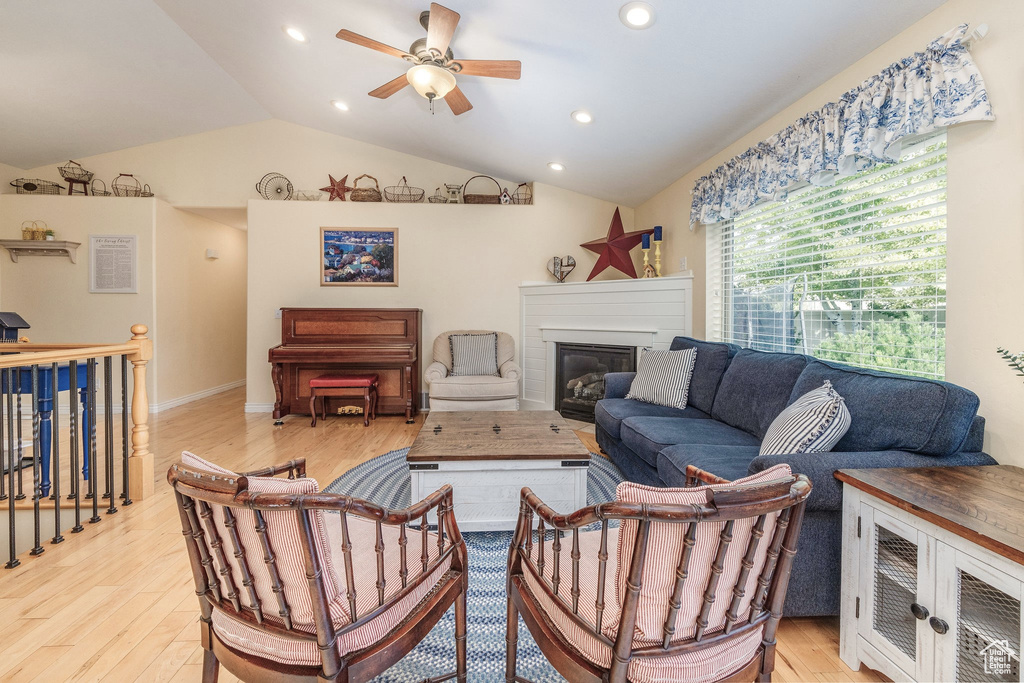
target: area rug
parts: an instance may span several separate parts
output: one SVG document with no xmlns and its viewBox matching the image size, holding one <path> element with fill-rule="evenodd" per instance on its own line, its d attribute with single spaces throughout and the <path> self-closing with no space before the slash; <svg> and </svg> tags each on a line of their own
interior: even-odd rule
<svg viewBox="0 0 1024 683">
<path fill-rule="evenodd" d="M 503 532 L 463 532 L 469 556 L 469 589 L 467 597 L 467 625 L 468 679 L 474 682 L 504 682 L 506 615 L 506 563 L 513 532 Z M 389 508 L 401 508 L 410 504 L 411 483 L 405 460 L 408 449 L 400 449 L 377 457 L 350 470 L 326 487 L 326 491 L 360 497 Z M 412 683 L 455 670 L 454 611 L 450 610 L 427 637 L 405 658 L 376 679 L 373 683 Z M 539 683 L 559 683 L 564 680 L 547 662 L 524 625 L 520 622 L 518 658 L 518 674 Z M 592 454 L 588 477 L 588 505 L 614 500 L 615 488 L 624 477 L 614 464 L 602 456 Z"/>
</svg>

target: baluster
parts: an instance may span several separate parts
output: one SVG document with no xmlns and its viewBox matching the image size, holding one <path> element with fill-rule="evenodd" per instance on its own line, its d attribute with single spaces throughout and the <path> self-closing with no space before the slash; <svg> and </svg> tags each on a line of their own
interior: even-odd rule
<svg viewBox="0 0 1024 683">
<path fill-rule="evenodd" d="M 51 544 L 57 544 L 63 541 L 60 516 L 61 506 L 60 481 L 61 475 L 59 445 L 60 441 L 59 435 L 60 431 L 59 404 L 59 363 L 53 362 L 51 369 L 51 394 L 53 398 L 52 413 L 52 419 L 55 426 L 52 432 L 52 441 L 51 448 L 53 468 L 52 466 L 53 493 L 51 497 L 54 501 L 54 535 L 51 540 Z"/>
<path fill-rule="evenodd" d="M 96 423 L 97 401 L 96 372 L 96 360 L 91 358 L 87 360 L 87 378 L 88 414 L 87 422 L 89 445 L 88 459 L 89 475 L 89 492 L 87 497 L 92 499 L 93 516 L 89 519 L 90 523 L 97 523 L 102 520 L 99 515 L 99 493 L 97 483 L 98 472 L 97 461 L 97 446 Z"/>
<path fill-rule="evenodd" d="M 220 587 L 213 565 L 213 561 L 208 548 L 203 530 L 196 513 L 195 501 L 192 497 L 182 495 L 183 508 L 192 530 L 192 536 L 200 556 L 200 561 L 207 578 L 207 584 L 214 594 L 216 601 L 220 602 L 222 598 Z"/>
<path fill-rule="evenodd" d="M 79 465 L 79 442 L 80 426 L 79 403 L 78 374 L 78 361 L 72 360 L 69 364 L 69 411 L 70 425 L 69 429 L 70 465 L 70 481 L 71 491 L 68 498 L 73 498 L 75 510 L 75 525 L 72 529 L 72 533 L 78 533 L 84 530 L 81 521 L 81 503 L 79 477 L 81 473 Z"/>
<path fill-rule="evenodd" d="M 277 598 L 279 609 L 278 615 L 282 620 L 287 630 L 292 630 L 292 622 L 290 612 L 286 600 L 278 569 L 276 563 L 276 559 L 271 549 L 267 535 L 267 526 L 261 510 L 253 509 L 256 525 L 255 529 L 259 537 L 264 555 L 264 560 L 270 574 L 272 590 Z"/>
<path fill-rule="evenodd" d="M 701 640 L 708 625 L 710 611 L 716 598 L 717 586 L 723 571 L 725 557 L 732 539 L 732 532 L 735 520 L 729 520 L 723 525 L 716 554 L 703 598 L 703 605 L 697 623 L 695 638 L 697 642 Z"/>
<path fill-rule="evenodd" d="M 31 372 L 32 427 L 33 461 L 33 498 L 34 545 L 29 554 L 36 557 L 45 551 L 41 544 L 40 499 L 42 495 L 41 469 L 43 456 L 42 451 L 42 440 L 40 430 L 40 421 L 39 400 L 40 396 L 39 365 L 31 365 Z"/>
<path fill-rule="evenodd" d="M 571 554 L 572 564 L 572 587 L 571 592 L 573 613 L 578 615 L 578 605 L 580 593 L 579 578 L 579 562 L 581 555 L 579 547 L 579 533 L 578 528 L 573 528 L 572 532 L 573 536 L 573 541 Z"/>
<path fill-rule="evenodd" d="M 13 372 L 17 379 L 17 413 L 16 417 L 17 437 L 16 441 L 17 445 L 17 469 L 18 473 L 17 492 L 16 500 L 24 500 L 26 496 L 23 489 L 23 460 L 24 460 L 22 427 L 23 421 L 22 398 L 22 368 L 16 368 Z"/>
<path fill-rule="evenodd" d="M 545 547 L 546 533 L 543 518 L 538 515 L 538 523 L 537 527 L 538 539 L 538 558 L 537 565 L 540 578 L 543 580 L 545 563 Z"/>
<path fill-rule="evenodd" d="M 603 615 L 605 606 L 604 599 L 606 574 L 608 554 L 607 544 L 608 528 L 608 520 L 602 519 L 600 548 L 598 556 L 599 560 L 597 594 L 595 604 L 596 611 L 595 624 L 598 634 L 603 633 Z"/>
<path fill-rule="evenodd" d="M 424 513 L 421 524 L 421 536 L 422 552 L 421 556 L 422 568 L 423 573 L 426 573 L 428 565 L 428 527 L 426 514 Z"/>
<path fill-rule="evenodd" d="M 695 536 L 698 522 L 688 523 L 684 538 L 684 545 L 676 571 L 676 579 L 673 591 L 669 601 L 669 612 L 663 630 L 663 648 L 667 649 L 675 630 L 675 623 L 677 614 L 681 606 L 681 598 L 684 585 L 689 573 L 689 566 L 695 544 Z"/>
<path fill-rule="evenodd" d="M 127 355 L 121 355 L 121 407 L 122 465 L 122 490 L 121 497 L 125 506 L 132 504 L 129 491 L 129 428 L 128 419 L 129 415 L 128 398 L 128 371 L 127 367 L 128 361 Z"/>
<path fill-rule="evenodd" d="M 758 578 L 757 585 L 749 616 L 751 622 L 760 614 L 767 598 L 768 589 L 780 554 L 781 547 L 789 521 L 792 508 L 788 508 L 781 512 L 776 522 L 773 539 L 768 551 L 765 564 Z"/>
<path fill-rule="evenodd" d="M 760 540 L 764 534 L 764 528 L 766 520 L 766 515 L 760 515 L 751 531 L 751 535 L 746 552 L 741 562 L 741 570 L 732 591 L 733 598 L 725 617 L 725 633 L 729 634 L 738 618 L 739 606 L 746 592 L 746 585 L 749 573 L 753 566 L 754 559 Z"/>
<path fill-rule="evenodd" d="M 105 431 L 104 435 L 105 479 L 105 490 L 104 497 L 110 500 L 106 514 L 113 514 L 118 511 L 115 505 L 114 486 L 114 453 L 113 435 L 114 431 L 113 412 L 113 390 L 112 357 L 104 356 L 104 404 L 105 409 L 104 418 Z"/>
<path fill-rule="evenodd" d="M 400 558 L 401 566 L 399 572 L 403 590 L 407 585 L 408 572 L 407 563 L 407 548 L 408 542 L 405 522 L 400 525 L 399 545 L 400 549 Z"/>
<path fill-rule="evenodd" d="M 5 408 L 2 391 L 0 391 L 0 501 L 7 500 L 8 496 L 7 491 L 7 478 L 3 471 L 4 464 L 2 454 L 2 448 L 5 438 L 4 434 L 5 420 L 4 416 Z M 7 380 L 7 370 L 5 369 L 0 372 L 0 390 L 4 387 Z"/>
<path fill-rule="evenodd" d="M 376 543 L 375 547 L 377 562 L 377 576 L 378 604 L 383 606 L 386 581 L 384 575 L 384 544 L 382 530 L 382 522 L 376 521 Z"/>
<path fill-rule="evenodd" d="M 342 546 L 346 578 L 347 594 L 349 605 L 351 623 L 355 623 L 358 620 L 356 602 L 356 592 L 354 579 L 352 553 L 352 548 L 347 521 L 347 514 L 343 509 L 340 513 L 340 520 L 342 535 Z"/>
<path fill-rule="evenodd" d="M 227 597 L 231 601 L 236 613 L 241 613 L 242 609 L 239 595 L 230 566 L 227 561 L 222 541 L 216 527 L 211 508 L 206 501 L 200 500 L 197 502 L 200 516 L 205 524 L 211 547 L 213 551 L 215 560 L 215 567 L 222 578 L 227 588 Z"/>
<path fill-rule="evenodd" d="M 9 496 L 8 500 L 9 512 L 9 559 L 5 566 L 10 569 L 18 566 L 21 562 L 17 558 L 16 548 L 15 473 L 15 463 L 16 451 L 15 442 L 13 376 L 17 374 L 20 378 L 20 371 L 7 368 L 3 370 L 3 377 L 6 388 L 7 411 L 8 463 Z"/>
<path fill-rule="evenodd" d="M 553 591 L 557 596 L 560 582 L 560 571 L 561 531 L 557 529 L 553 529 L 554 540 L 553 538 L 552 557 L 553 564 L 552 583 Z"/>
<path fill-rule="evenodd" d="M 237 529 L 236 519 L 230 507 L 224 505 L 223 509 L 224 517 L 224 524 L 228 531 L 233 548 L 233 554 L 236 559 L 243 578 L 242 583 L 247 592 L 250 602 L 250 608 L 253 612 L 258 623 L 263 623 L 262 607 L 256 592 L 251 572 L 248 566 L 244 547 L 241 542 Z"/>
</svg>

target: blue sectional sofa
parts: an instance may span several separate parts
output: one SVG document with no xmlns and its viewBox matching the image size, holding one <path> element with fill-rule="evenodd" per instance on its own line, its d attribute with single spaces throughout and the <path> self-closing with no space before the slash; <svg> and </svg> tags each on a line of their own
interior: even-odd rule
<svg viewBox="0 0 1024 683">
<path fill-rule="evenodd" d="M 924 467 L 997 464 L 982 449 L 984 419 L 976 414 L 980 402 L 974 392 L 950 383 L 873 371 L 802 355 L 763 352 L 677 336 L 671 349 L 698 349 L 685 410 L 642 403 L 625 398 L 635 373 L 606 374 L 606 394 L 596 407 L 596 441 L 629 480 L 649 485 L 675 487 L 684 485 L 686 466 L 691 464 L 725 478 L 736 479 L 784 462 L 811 479 L 814 488 L 807 504 L 799 551 L 796 557 L 785 608 L 787 616 L 838 615 L 840 590 L 842 489 L 832 472 L 845 468 Z M 771 422 L 786 406 L 827 379 L 845 400 L 853 423 L 832 452 L 767 456 L 759 456 L 759 446 Z"/>
</svg>

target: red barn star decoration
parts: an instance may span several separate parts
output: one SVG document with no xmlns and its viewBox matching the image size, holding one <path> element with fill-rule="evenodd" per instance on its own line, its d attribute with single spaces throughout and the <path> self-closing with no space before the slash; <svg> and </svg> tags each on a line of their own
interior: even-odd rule
<svg viewBox="0 0 1024 683">
<path fill-rule="evenodd" d="M 338 199 L 341 201 L 346 201 L 345 194 L 353 189 L 353 188 L 347 186 L 346 183 L 348 175 L 346 174 L 340 181 L 336 181 L 331 174 L 329 175 L 330 185 L 326 187 L 320 188 L 320 191 L 329 192 L 329 202 Z"/>
<path fill-rule="evenodd" d="M 635 280 L 637 276 L 629 251 L 640 243 L 644 234 L 653 234 L 653 229 L 643 230 L 625 233 L 623 227 L 619 210 L 616 208 L 606 237 L 582 244 L 579 246 L 599 254 L 599 258 L 586 281 L 590 281 L 608 267 L 614 267 Z"/>
</svg>

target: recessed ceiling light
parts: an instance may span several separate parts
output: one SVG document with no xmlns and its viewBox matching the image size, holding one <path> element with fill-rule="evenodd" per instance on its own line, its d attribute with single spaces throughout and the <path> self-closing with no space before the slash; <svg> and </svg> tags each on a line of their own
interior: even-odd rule
<svg viewBox="0 0 1024 683">
<path fill-rule="evenodd" d="M 549 162 L 548 165 L 549 168 L 555 171 L 561 171 L 565 169 L 564 165 L 558 162 Z"/>
<path fill-rule="evenodd" d="M 335 108 L 341 111 L 349 111 L 349 106 L 345 103 L 341 101 L 337 100 L 332 100 L 331 103 Z"/>
<path fill-rule="evenodd" d="M 284 26 L 283 29 L 286 34 L 293 39 L 299 42 L 306 42 L 307 38 L 305 34 L 300 30 L 294 27 L 288 26 Z"/>
<path fill-rule="evenodd" d="M 571 113 L 571 118 L 577 122 L 583 124 L 587 124 L 593 122 L 593 116 L 586 111 L 582 110 L 578 110 Z"/>
<path fill-rule="evenodd" d="M 620 20 L 629 28 L 638 30 L 645 29 L 654 24 L 655 20 L 654 8 L 649 4 L 645 2 L 635 1 L 623 5 L 619 13 Z"/>
</svg>

